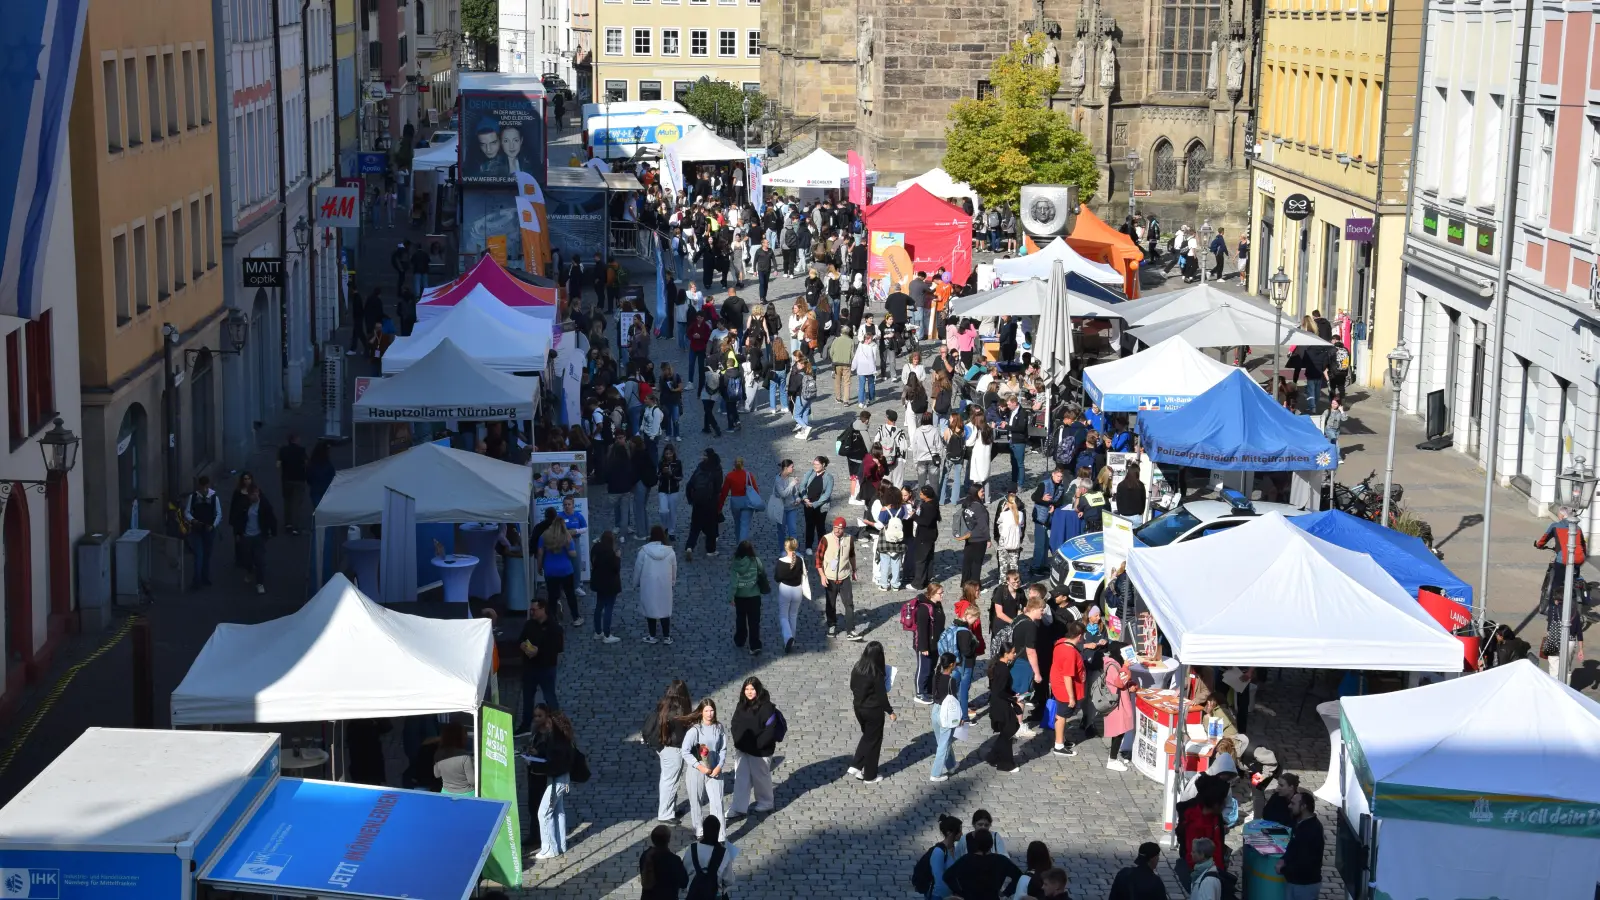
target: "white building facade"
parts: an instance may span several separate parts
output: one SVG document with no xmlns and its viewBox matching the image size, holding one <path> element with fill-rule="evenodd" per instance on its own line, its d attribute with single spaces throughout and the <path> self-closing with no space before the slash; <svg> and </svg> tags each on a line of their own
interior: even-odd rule
<svg viewBox="0 0 1600 900">
<path fill-rule="evenodd" d="M 571 0 L 501 0 L 499 7 L 500 41 L 500 72 L 508 74 L 558 75 L 570 85 L 575 85 L 577 77 L 574 66 L 576 46 Z"/>
</svg>

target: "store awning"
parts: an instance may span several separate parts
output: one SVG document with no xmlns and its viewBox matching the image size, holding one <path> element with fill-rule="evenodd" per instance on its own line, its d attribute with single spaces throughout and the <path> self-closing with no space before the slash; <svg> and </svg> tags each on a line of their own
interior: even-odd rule
<svg viewBox="0 0 1600 900">
<path fill-rule="evenodd" d="M 283 778 L 227 847 L 200 874 L 201 882 L 246 892 L 283 896 L 373 898 L 377 900 L 465 900 L 472 892 L 509 804 L 502 801 L 328 782 Z"/>
</svg>

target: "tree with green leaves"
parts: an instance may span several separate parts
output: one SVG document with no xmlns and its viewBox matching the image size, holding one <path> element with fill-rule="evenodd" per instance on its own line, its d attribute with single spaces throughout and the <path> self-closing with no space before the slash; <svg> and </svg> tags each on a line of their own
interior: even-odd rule
<svg viewBox="0 0 1600 900">
<path fill-rule="evenodd" d="M 1020 187 L 1029 184 L 1077 184 L 1080 202 L 1089 202 L 1097 189 L 1099 176 L 1094 154 L 1085 137 L 1071 126 L 1067 113 L 1049 107 L 1049 99 L 1059 87 L 1059 71 L 1039 64 L 1046 45 L 1046 37 L 1036 34 L 1018 41 L 991 66 L 992 92 L 984 98 L 958 100 L 951 109 L 943 167 L 955 181 L 968 183 L 987 204 L 1018 203 Z"/>
<path fill-rule="evenodd" d="M 480 68 L 486 71 L 496 71 L 498 63 L 498 0 L 460 0 L 460 21 L 465 40 Z"/>
<path fill-rule="evenodd" d="M 755 122 L 763 115 L 767 100 L 759 91 L 747 92 L 730 82 L 703 78 L 694 83 L 682 99 L 685 109 L 692 115 L 719 131 L 739 132 L 745 120 L 745 114 L 742 105 L 745 98 L 749 98 L 748 121 Z"/>
</svg>

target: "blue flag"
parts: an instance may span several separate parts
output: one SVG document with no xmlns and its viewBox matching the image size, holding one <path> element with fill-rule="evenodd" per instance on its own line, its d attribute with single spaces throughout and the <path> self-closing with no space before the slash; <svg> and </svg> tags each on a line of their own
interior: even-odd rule
<svg viewBox="0 0 1600 900">
<path fill-rule="evenodd" d="M 653 238 L 655 245 L 656 307 L 655 319 L 656 319 L 655 331 L 659 336 L 666 314 L 666 291 L 664 282 L 663 255 L 666 250 L 659 232 L 653 232 Z"/>
<path fill-rule="evenodd" d="M 761 157 L 755 156 L 749 156 L 747 166 L 747 180 L 750 200 L 760 214 L 764 215 L 765 211 L 764 191 L 762 183 L 764 176 L 764 163 Z"/>
</svg>

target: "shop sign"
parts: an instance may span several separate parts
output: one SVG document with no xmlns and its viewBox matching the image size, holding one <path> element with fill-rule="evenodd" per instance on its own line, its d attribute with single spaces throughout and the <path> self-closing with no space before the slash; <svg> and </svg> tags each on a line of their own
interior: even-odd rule
<svg viewBox="0 0 1600 900">
<path fill-rule="evenodd" d="M 1284 214 L 1286 219 L 1296 222 L 1303 221 L 1312 215 L 1314 208 L 1313 200 L 1301 193 L 1296 193 L 1290 195 L 1284 202 Z"/>
<path fill-rule="evenodd" d="M 1493 254 L 1495 249 L 1495 230 L 1492 226 L 1481 225 L 1477 226 L 1476 246 L 1477 251 L 1484 254 Z"/>
<path fill-rule="evenodd" d="M 242 259 L 242 271 L 243 285 L 248 288 L 284 288 L 283 258 L 279 257 L 251 257 Z"/>
<path fill-rule="evenodd" d="M 1433 236 L 1437 236 L 1438 232 L 1439 215 L 1437 209 L 1429 207 L 1424 207 L 1422 218 L 1422 227 L 1423 233 Z"/>
<path fill-rule="evenodd" d="M 1465 246 L 1466 222 L 1461 219 L 1451 218 L 1447 220 L 1446 233 L 1446 238 L 1448 243 L 1458 246 Z"/>
<path fill-rule="evenodd" d="M 1353 242 L 1366 243 L 1371 243 L 1374 237 L 1375 229 L 1374 218 L 1346 218 L 1344 226 L 1344 240 Z"/>
</svg>

